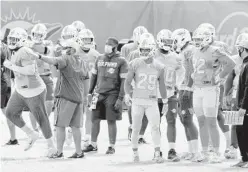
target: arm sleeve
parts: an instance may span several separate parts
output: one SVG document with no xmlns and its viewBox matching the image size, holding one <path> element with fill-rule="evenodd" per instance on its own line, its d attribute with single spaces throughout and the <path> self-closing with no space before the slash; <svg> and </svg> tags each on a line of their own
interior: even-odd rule
<svg viewBox="0 0 248 172">
<path fill-rule="evenodd" d="M 132 91 L 132 84 L 131 86 L 132 80 L 133 80 L 135 75 L 135 71 L 132 66 L 132 63 L 129 63 L 129 68 L 126 79 L 125 78 L 124 88 L 125 94 L 129 94 L 130 95 Z"/>
<path fill-rule="evenodd" d="M 244 84 L 245 82 L 244 94 L 243 99 L 241 101 L 241 108 L 244 109 L 248 110 L 248 66 L 247 64 L 243 73 L 244 76 L 245 74 L 245 81 Z"/>
<path fill-rule="evenodd" d="M 167 94 L 165 82 L 164 77 L 164 71 L 165 73 L 164 68 L 160 71 L 159 82 L 159 88 L 160 94 L 162 98 L 163 99 L 167 98 Z"/>
<path fill-rule="evenodd" d="M 230 92 L 231 88 L 232 90 L 233 85 L 233 81 L 235 77 L 235 71 L 233 70 L 228 76 L 225 83 L 224 88 L 224 96 L 227 96 Z"/>
<path fill-rule="evenodd" d="M 120 89 L 118 97 L 118 100 L 119 98 L 122 102 L 125 93 L 124 90 L 124 84 L 127 74 L 128 70 L 127 63 L 125 59 L 123 59 L 123 62 L 121 66 L 120 67 L 120 79 L 121 77 L 120 83 L 121 81 L 120 85 Z"/>
</svg>

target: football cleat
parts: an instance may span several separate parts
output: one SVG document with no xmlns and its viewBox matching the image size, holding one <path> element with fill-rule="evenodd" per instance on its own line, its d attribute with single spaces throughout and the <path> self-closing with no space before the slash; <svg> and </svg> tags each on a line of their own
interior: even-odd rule
<svg viewBox="0 0 248 172">
<path fill-rule="evenodd" d="M 90 144 L 91 145 L 89 145 L 83 149 L 83 152 L 87 153 L 90 152 L 96 152 L 98 150 L 97 146 L 95 147 Z"/>
<path fill-rule="evenodd" d="M 164 158 L 162 156 L 162 152 L 160 151 L 155 151 L 153 161 L 157 163 L 163 163 L 164 162 Z"/>
<path fill-rule="evenodd" d="M 19 145 L 18 140 L 16 139 L 14 140 L 10 140 L 4 145 Z"/>
<path fill-rule="evenodd" d="M 175 162 L 181 161 L 180 160 L 180 159 L 177 154 L 175 150 L 176 149 L 170 149 L 168 153 L 168 160 Z"/>
<path fill-rule="evenodd" d="M 32 148 L 33 145 L 36 141 L 37 140 L 39 139 L 39 133 L 38 133 L 34 131 L 33 133 L 29 135 L 28 143 L 27 144 L 24 150 L 25 151 L 26 151 Z"/>
</svg>

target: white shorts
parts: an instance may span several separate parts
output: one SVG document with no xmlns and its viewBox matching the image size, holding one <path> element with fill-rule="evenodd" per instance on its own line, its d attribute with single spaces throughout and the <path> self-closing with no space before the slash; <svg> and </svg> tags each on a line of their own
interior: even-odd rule
<svg viewBox="0 0 248 172">
<path fill-rule="evenodd" d="M 194 90 L 193 97 L 193 105 L 196 116 L 201 116 L 203 115 L 209 117 L 217 117 L 220 102 L 219 101 L 220 90 L 219 87 L 213 86 L 211 87 L 197 88 L 197 86 Z"/>
<path fill-rule="evenodd" d="M 133 99 L 132 106 L 132 128 L 133 130 L 137 130 L 139 131 L 141 127 L 142 121 L 144 114 L 146 115 L 149 122 L 151 126 L 159 126 L 160 124 L 160 115 L 157 101 L 151 100 L 149 100 Z M 145 103 L 146 101 L 146 105 Z"/>
</svg>

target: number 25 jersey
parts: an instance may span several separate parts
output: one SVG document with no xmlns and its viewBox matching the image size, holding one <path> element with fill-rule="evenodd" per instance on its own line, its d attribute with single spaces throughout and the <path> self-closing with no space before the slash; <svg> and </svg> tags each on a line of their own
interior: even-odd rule
<svg viewBox="0 0 248 172">
<path fill-rule="evenodd" d="M 135 59 L 130 62 L 129 70 L 133 70 L 134 74 L 134 82 L 135 84 L 133 92 L 133 98 L 148 99 L 152 99 L 157 100 L 158 94 L 157 90 L 158 86 L 158 80 L 164 68 L 164 65 L 161 64 L 155 59 L 152 60 L 152 63 L 148 64 L 147 63 L 145 60 L 146 59 L 141 57 L 136 59 Z"/>
</svg>

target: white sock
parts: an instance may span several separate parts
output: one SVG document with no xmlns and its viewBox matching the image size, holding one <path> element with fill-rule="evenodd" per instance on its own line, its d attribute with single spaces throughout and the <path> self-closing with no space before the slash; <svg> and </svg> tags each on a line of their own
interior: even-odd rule
<svg viewBox="0 0 248 172">
<path fill-rule="evenodd" d="M 91 138 L 91 136 L 87 134 L 86 136 L 85 134 L 85 140 L 89 141 Z"/>
<path fill-rule="evenodd" d="M 144 137 L 143 136 L 143 135 L 139 135 L 139 139 Z"/>
<path fill-rule="evenodd" d="M 171 142 L 170 141 L 169 146 L 170 151 L 171 149 L 175 149 L 175 143 Z"/>
<path fill-rule="evenodd" d="M 91 144 L 93 147 L 97 147 L 97 142 L 91 142 Z"/>
<path fill-rule="evenodd" d="M 188 149 L 189 153 L 190 153 L 194 152 L 192 151 L 193 147 L 192 149 L 192 145 L 191 141 L 188 141 Z"/>
<path fill-rule="evenodd" d="M 48 139 L 46 139 L 49 149 L 51 146 L 51 148 L 55 148 L 52 138 L 52 137 Z"/>
<path fill-rule="evenodd" d="M 34 134 L 34 131 L 26 125 L 25 125 L 20 129 L 23 130 L 28 136 L 31 135 L 33 132 Z"/>
<path fill-rule="evenodd" d="M 192 152 L 193 153 L 197 153 L 199 149 L 199 147 L 198 140 L 191 140 Z"/>
<path fill-rule="evenodd" d="M 231 142 L 230 131 L 226 132 L 225 131 L 224 135 L 226 139 L 226 148 L 229 148 L 231 144 Z"/>
</svg>

